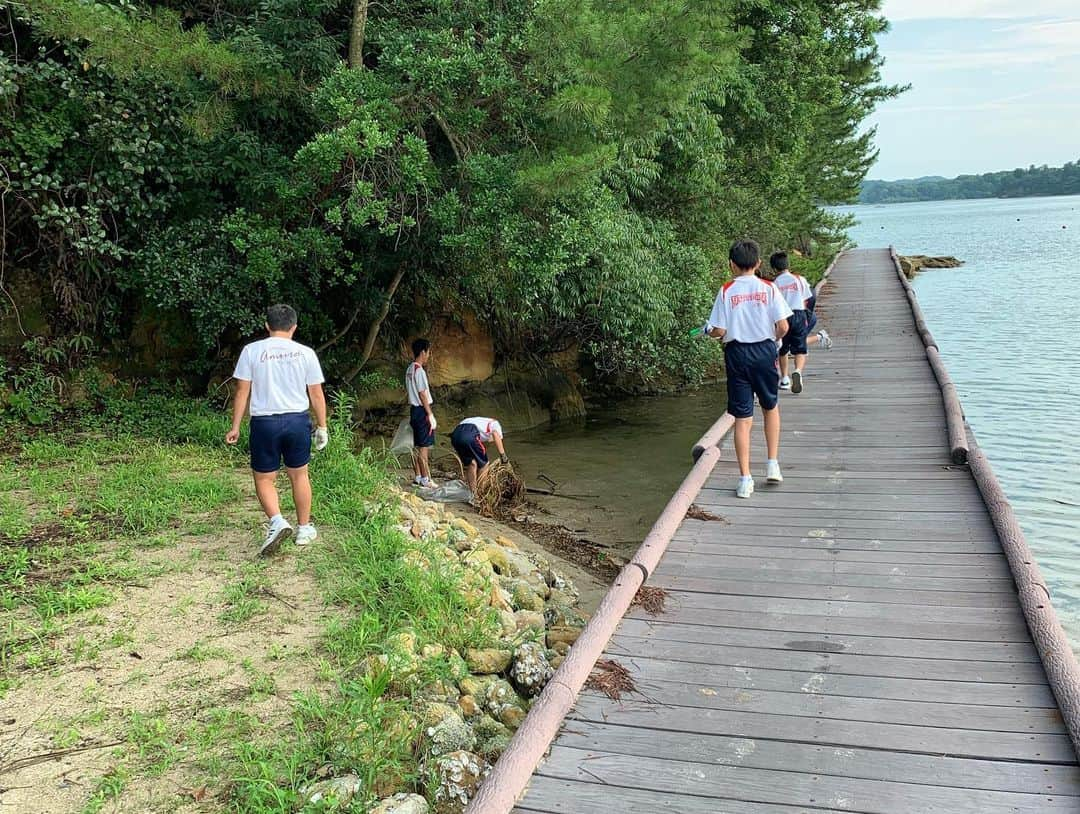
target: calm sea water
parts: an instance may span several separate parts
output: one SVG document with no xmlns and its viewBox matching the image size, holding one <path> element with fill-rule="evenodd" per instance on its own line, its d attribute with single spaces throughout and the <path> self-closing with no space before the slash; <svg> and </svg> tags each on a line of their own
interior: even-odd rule
<svg viewBox="0 0 1080 814">
<path fill-rule="evenodd" d="M 924 271 L 914 283 L 922 308 L 960 394 L 967 418 L 999 477 L 1051 588 L 1055 606 L 1075 647 L 1080 646 L 1080 362 L 1080 335 L 1074 330 L 1080 322 L 1080 196 L 1042 198 L 937 202 L 847 207 L 860 223 L 848 234 L 863 247 L 895 246 L 900 254 L 953 255 L 967 262 L 962 268 Z"/>
</svg>

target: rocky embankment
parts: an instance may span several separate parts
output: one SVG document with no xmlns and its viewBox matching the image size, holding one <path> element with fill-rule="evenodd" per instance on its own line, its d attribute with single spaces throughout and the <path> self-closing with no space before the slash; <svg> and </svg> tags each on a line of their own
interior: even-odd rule
<svg viewBox="0 0 1080 814">
<path fill-rule="evenodd" d="M 910 256 L 899 256 L 901 267 L 908 279 L 913 279 L 919 271 L 929 268 L 956 268 L 962 266 L 964 261 L 951 256 L 937 256 L 914 255 Z"/>
<path fill-rule="evenodd" d="M 419 646 L 412 632 L 398 634 L 384 653 L 367 657 L 360 670 L 368 680 L 389 680 L 389 691 L 415 701 L 401 725 L 419 732 L 416 749 L 420 771 L 431 778 L 426 797 L 400 790 L 386 796 L 371 810 L 372 814 L 460 814 L 525 717 L 534 698 L 539 695 L 585 626 L 586 616 L 577 609 L 579 598 L 576 586 L 540 554 L 525 552 L 505 536 L 486 536 L 464 519 L 453 515 L 442 506 L 405 493 L 401 503 L 401 528 L 410 538 L 442 544 L 434 549 L 441 557 L 461 564 L 465 573 L 463 592 L 487 604 L 498 621 L 498 638 L 484 646 L 460 651 L 436 644 Z M 307 801 L 345 804 L 362 789 L 359 776 L 349 775 L 314 784 L 307 792 Z M 406 551 L 405 557 L 429 558 L 431 548 Z"/>
</svg>

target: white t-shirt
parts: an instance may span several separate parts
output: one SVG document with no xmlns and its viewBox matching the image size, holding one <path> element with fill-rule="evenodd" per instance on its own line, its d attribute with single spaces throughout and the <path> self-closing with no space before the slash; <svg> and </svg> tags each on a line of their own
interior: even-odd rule
<svg viewBox="0 0 1080 814">
<path fill-rule="evenodd" d="M 788 270 L 783 272 L 774 279 L 773 283 L 780 291 L 791 310 L 805 310 L 805 303 L 812 295 L 811 289 L 805 278 Z"/>
<path fill-rule="evenodd" d="M 324 377 L 315 351 L 290 339 L 279 337 L 270 337 L 247 345 L 242 350 L 233 375 L 237 379 L 251 382 L 250 412 L 252 417 L 305 412 L 310 408 L 307 386 L 324 383 Z"/>
<path fill-rule="evenodd" d="M 496 432 L 501 438 L 504 434 L 500 422 L 494 419 L 483 417 L 472 417 L 464 420 L 460 423 L 474 425 L 480 433 L 481 440 L 485 442 L 490 442 Z"/>
<path fill-rule="evenodd" d="M 425 369 L 420 364 L 413 362 L 408 367 L 405 374 L 405 384 L 410 406 L 424 406 L 419 396 L 420 392 L 427 391 L 429 403 L 434 403 Z"/>
<path fill-rule="evenodd" d="M 751 274 L 741 275 L 724 285 L 718 294 L 708 321 L 708 328 L 721 328 L 726 331 L 723 340 L 725 344 L 732 341 L 751 343 L 775 339 L 775 323 L 792 315 L 792 311 L 774 284 Z"/>
</svg>

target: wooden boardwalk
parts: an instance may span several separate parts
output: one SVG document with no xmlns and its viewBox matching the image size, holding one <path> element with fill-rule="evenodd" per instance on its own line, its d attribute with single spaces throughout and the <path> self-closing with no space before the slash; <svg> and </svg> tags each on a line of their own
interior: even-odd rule
<svg viewBox="0 0 1080 814">
<path fill-rule="evenodd" d="M 837 343 L 832 352 L 813 351 L 802 395 L 782 394 L 782 487 L 765 486 L 760 420 L 755 427 L 754 467 L 758 491 L 746 502 L 732 495 L 738 472 L 729 445 L 696 503 L 725 521 L 684 520 L 650 583 L 670 591 L 665 612 L 655 617 L 635 608 L 623 621 L 604 655 L 629 669 L 638 690 L 617 702 L 589 689 L 582 693 L 516 810 L 524 812 L 713 812 L 735 814 L 793 814 L 797 812 L 1080 812 L 1080 767 L 1018 604 L 1014 582 L 982 499 L 967 467 L 950 464 L 942 400 L 887 250 L 851 252 L 839 260 L 818 310 Z"/>
</svg>

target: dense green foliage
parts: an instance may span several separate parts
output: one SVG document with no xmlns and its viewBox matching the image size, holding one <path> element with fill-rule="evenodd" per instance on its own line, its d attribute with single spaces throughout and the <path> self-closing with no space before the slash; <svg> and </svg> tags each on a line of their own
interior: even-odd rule
<svg viewBox="0 0 1080 814">
<path fill-rule="evenodd" d="M 177 341 L 189 345 L 195 368 L 208 373 L 258 327 L 266 300 L 291 300 L 303 315 L 304 338 L 315 345 L 336 337 L 326 359 L 332 377 L 363 366 L 371 327 L 379 328 L 388 294 L 395 296 L 382 332 L 391 341 L 425 325 L 417 307 L 474 310 L 495 336 L 502 354 L 534 357 L 578 345 L 601 372 L 691 375 L 710 344 L 688 342 L 685 329 L 699 322 L 726 270 L 725 248 L 735 236 L 755 236 L 765 248 L 794 247 L 807 252 L 834 238 L 841 224 L 820 206 L 852 200 L 875 153 L 861 124 L 877 102 L 898 90 L 881 85 L 875 36 L 885 29 L 877 0 L 640 0 L 614 3 L 595 0 L 405 0 L 368 6 L 367 0 L 234 0 L 224 6 L 188 1 L 15 0 L 0 17 L 0 187 L 6 262 L 42 281 L 53 296 L 56 329 L 122 344 L 140 317 L 185 327 Z M 366 27 L 352 26 L 355 13 L 366 13 Z"/>
<path fill-rule="evenodd" d="M 867 180 L 863 183 L 859 197 L 859 203 L 894 203 L 933 200 L 1024 197 L 1031 196 L 1072 195 L 1080 194 L 1080 161 L 1068 163 L 1061 167 L 1052 168 L 1045 165 L 976 175 L 962 175 L 952 179 L 932 177 L 894 181 Z"/>
</svg>

